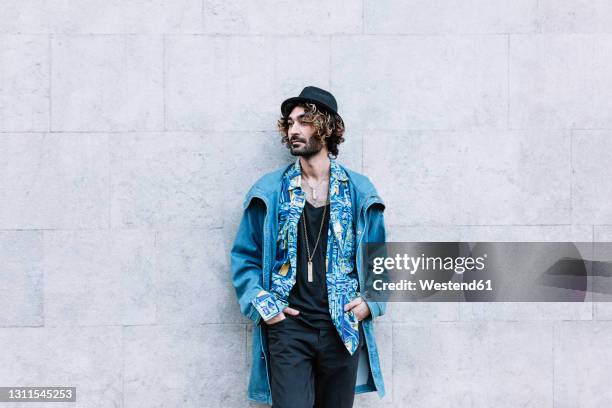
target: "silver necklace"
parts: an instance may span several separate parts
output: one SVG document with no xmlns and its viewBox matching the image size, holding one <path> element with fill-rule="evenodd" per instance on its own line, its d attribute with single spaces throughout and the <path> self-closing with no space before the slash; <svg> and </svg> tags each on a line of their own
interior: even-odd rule
<svg viewBox="0 0 612 408">
<path fill-rule="evenodd" d="M 316 204 L 317 200 L 316 189 L 317 188 L 327 179 L 323 179 L 315 186 L 313 186 L 313 185 L 308 179 L 304 179 L 310 188 L 312 197 Z"/>
</svg>

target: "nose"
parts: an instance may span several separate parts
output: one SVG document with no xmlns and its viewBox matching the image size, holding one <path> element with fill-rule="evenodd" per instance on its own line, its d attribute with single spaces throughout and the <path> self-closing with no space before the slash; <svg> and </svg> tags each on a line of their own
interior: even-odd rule
<svg viewBox="0 0 612 408">
<path fill-rule="evenodd" d="M 290 135 L 295 135 L 299 134 L 299 126 L 297 122 L 295 122 L 291 124 L 288 131 Z"/>
</svg>

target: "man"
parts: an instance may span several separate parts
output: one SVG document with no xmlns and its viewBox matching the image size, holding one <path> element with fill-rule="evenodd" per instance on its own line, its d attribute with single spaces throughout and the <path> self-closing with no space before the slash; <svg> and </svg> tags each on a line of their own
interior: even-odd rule
<svg viewBox="0 0 612 408">
<path fill-rule="evenodd" d="M 252 366 L 248 392 L 249 400 L 271 404 L 276 408 L 325 407 L 352 407 L 355 393 L 375 391 L 382 397 L 384 390 L 372 319 L 385 313 L 386 303 L 368 301 L 360 294 L 364 289 L 365 273 L 362 269 L 362 249 L 365 242 L 385 242 L 383 215 L 384 205 L 370 181 L 364 176 L 343 167 L 337 163 L 338 145 L 344 141 L 344 122 L 337 112 L 337 103 L 332 94 L 322 89 L 310 86 L 305 88 L 298 97 L 290 98 L 283 102 L 278 126 L 283 141 L 297 159 L 295 163 L 264 176 L 255 183 L 246 196 L 243 216 L 231 253 L 232 278 L 242 313 L 254 321 Z"/>
</svg>

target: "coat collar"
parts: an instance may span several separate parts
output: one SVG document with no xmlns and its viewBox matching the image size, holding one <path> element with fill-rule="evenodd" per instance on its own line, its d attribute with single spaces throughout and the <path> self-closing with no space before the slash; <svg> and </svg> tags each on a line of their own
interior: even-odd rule
<svg viewBox="0 0 612 408">
<path fill-rule="evenodd" d="M 301 187 L 301 167 L 298 159 L 293 163 L 285 166 L 262 176 L 251 188 L 247 194 L 242 206 L 246 208 L 254 197 L 261 198 L 267 205 L 271 205 L 278 199 L 284 175 L 295 178 L 290 188 Z M 348 180 L 351 190 L 351 195 L 354 201 L 354 209 L 359 214 L 362 207 L 367 207 L 373 203 L 379 203 L 384 205 L 382 200 L 371 183 L 368 178 L 361 174 L 344 167 L 335 160 L 332 160 L 332 168 L 341 170 L 337 172 L 333 170 L 340 180 Z"/>
</svg>

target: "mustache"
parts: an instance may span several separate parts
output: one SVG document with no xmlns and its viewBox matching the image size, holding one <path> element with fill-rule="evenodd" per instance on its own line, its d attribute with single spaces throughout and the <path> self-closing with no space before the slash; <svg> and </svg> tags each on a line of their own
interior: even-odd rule
<svg viewBox="0 0 612 408">
<path fill-rule="evenodd" d="M 295 141 L 305 143 L 305 141 L 297 137 L 294 137 L 289 140 L 290 143 L 297 142 Z"/>
</svg>

